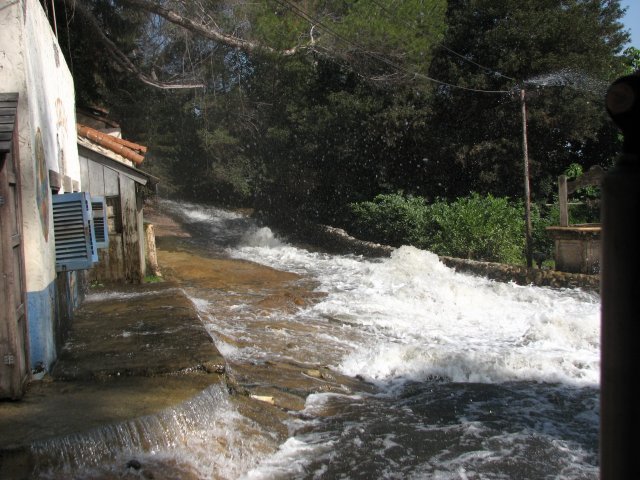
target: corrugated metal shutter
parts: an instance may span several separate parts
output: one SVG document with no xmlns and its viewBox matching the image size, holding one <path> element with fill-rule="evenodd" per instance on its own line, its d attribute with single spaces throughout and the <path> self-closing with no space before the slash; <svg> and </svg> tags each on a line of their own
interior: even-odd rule
<svg viewBox="0 0 640 480">
<path fill-rule="evenodd" d="M 96 244 L 96 248 L 108 248 L 109 243 L 107 214 L 106 201 L 104 196 L 92 196 L 91 200 L 93 220 Z"/>
<path fill-rule="evenodd" d="M 89 195 L 84 192 L 52 195 L 56 258 L 56 271 L 89 269 L 97 260 L 97 254 L 91 219 L 91 205 Z"/>
</svg>

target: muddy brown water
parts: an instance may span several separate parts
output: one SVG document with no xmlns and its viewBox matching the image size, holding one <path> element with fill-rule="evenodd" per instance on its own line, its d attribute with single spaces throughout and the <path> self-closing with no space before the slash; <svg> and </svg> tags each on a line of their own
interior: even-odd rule
<svg viewBox="0 0 640 480">
<path fill-rule="evenodd" d="M 436 262 L 429 253 L 402 247 L 386 261 L 334 256 L 273 241 L 272 232 L 241 215 L 201 205 L 163 202 L 184 224 L 150 211 L 146 217 L 156 225 L 160 264 L 167 284 L 173 285 L 153 301 L 143 296 L 147 310 L 162 306 L 178 293 L 191 302 L 199 327 L 205 330 L 223 358 L 225 373 L 217 381 L 201 370 L 151 377 L 155 380 L 198 377 L 211 383 L 199 392 L 156 413 L 95 429 L 91 434 L 40 444 L 40 453 L 63 457 L 70 467 L 40 478 L 199 478 L 208 479 L 253 478 L 597 478 L 597 372 L 595 324 L 597 299 L 579 291 L 558 291 L 494 283 L 485 279 L 458 275 Z M 376 382 L 376 390 L 359 377 Z"/>
<path fill-rule="evenodd" d="M 254 409 L 258 398 L 272 401 L 246 417 L 269 416 L 269 409 L 287 414 L 281 423 L 289 428 L 289 436 L 282 438 L 273 455 L 260 458 L 234 478 L 594 478 L 597 443 L 597 390 L 594 386 L 597 298 L 577 291 L 555 291 L 495 283 L 454 273 L 436 261 L 431 253 L 403 247 L 391 253 L 391 259 L 367 259 L 329 255 L 282 241 L 270 229 L 251 222 L 243 216 L 201 205 L 165 202 L 193 234 L 160 241 L 162 249 L 174 255 L 161 261 L 170 266 L 173 261 L 180 267 L 166 270 L 181 277 L 182 284 L 225 357 L 238 394 L 233 396 L 234 403 L 245 398 Z M 379 390 L 370 395 L 357 379 L 341 376 L 337 370 L 373 380 Z M 273 267 L 298 272 L 299 276 L 227 258 L 224 253 Z M 194 271 L 191 254 L 212 261 L 198 260 Z M 575 357 L 577 372 L 564 360 Z M 253 276 L 249 284 L 238 279 Z"/>
<path fill-rule="evenodd" d="M 245 319 L 260 319 L 250 329 L 260 335 L 260 343 L 271 351 L 278 350 L 282 353 L 295 346 L 277 340 L 270 332 L 280 329 L 296 329 L 303 335 L 313 335 L 314 330 L 303 323 L 279 322 L 277 313 L 290 314 L 321 299 L 324 294 L 315 291 L 316 284 L 294 273 L 281 271 L 265 266 L 243 260 L 205 256 L 185 240 L 189 235 L 169 218 L 153 212 L 149 217 L 156 227 L 158 258 L 164 276 L 179 285 L 207 289 L 216 299 L 215 315 L 220 319 L 226 315 L 231 315 L 230 305 L 242 304 L 246 306 Z M 267 362 L 243 363 L 234 363 L 229 381 L 238 387 L 245 396 L 251 395 L 272 398 L 276 408 L 282 411 L 303 409 L 306 396 L 312 393 L 332 391 L 372 390 L 367 384 L 332 371 L 322 364 L 272 360 Z M 267 415 L 274 415 L 273 408 L 264 405 L 257 409 L 254 404 L 248 412 L 251 416 L 260 415 L 260 408 L 268 410 Z M 237 340 L 224 337 L 225 342 L 239 346 Z"/>
<path fill-rule="evenodd" d="M 281 329 L 308 329 L 304 324 L 291 325 L 278 320 L 278 313 L 290 314 L 319 300 L 323 296 L 314 290 L 315 284 L 294 273 L 281 271 L 254 263 L 204 252 L 191 242 L 191 235 L 172 218 L 151 209 L 145 218 L 155 225 L 158 259 L 164 283 L 139 287 L 108 286 L 104 291 L 108 295 L 113 288 L 135 295 L 127 302 L 86 302 L 71 338 L 76 343 L 63 351 L 54 371 L 56 379 L 33 383 L 23 403 L 2 405 L 6 422 L 0 426 L 16 447 L 7 446 L 17 452 L 0 460 L 2 474 L 10 478 L 91 478 L 95 479 L 128 478 L 202 478 L 191 461 L 175 457 L 128 455 L 115 452 L 135 449 L 154 453 L 154 441 L 168 449 L 191 429 L 198 430 L 197 422 L 215 424 L 204 411 L 213 407 L 208 397 L 218 395 L 220 385 L 236 411 L 246 419 L 233 425 L 255 454 L 270 455 L 288 437 L 290 413 L 303 410 L 307 396 L 313 393 L 363 391 L 369 388 L 367 384 L 331 371 L 322 364 L 285 360 L 228 363 L 202 342 L 203 323 L 194 324 L 194 306 L 183 293 L 185 289 L 208 291 L 217 306 L 213 311 L 219 319 L 234 314 L 231 306 L 240 302 L 245 305 L 248 321 L 254 318 L 256 323 L 247 325 L 271 351 L 282 350 L 283 356 L 292 345 L 273 340 L 271 332 Z M 212 449 L 234 458 L 240 449 L 225 435 L 208 439 Z M 154 424 L 165 418 L 184 417 L 184 425 L 154 431 Z M 221 375 L 209 375 L 196 365 L 221 364 L 226 371 Z M 131 439 L 131 431 L 148 429 L 147 438 Z M 241 346 L 242 341 L 219 334 L 226 343 Z M 189 349 L 172 361 L 171 349 Z M 29 453 L 19 447 L 37 439 Z M 9 416 L 24 427 L 14 431 Z M 137 318 L 134 326 L 127 317 L 133 309 Z M 171 326 L 153 320 L 172 318 Z M 91 348 L 83 348 L 82 343 L 95 342 Z M 102 290 L 98 288 L 89 293 L 100 295 Z M 314 335 L 311 330 L 299 333 Z M 156 434 L 167 438 L 153 439 Z"/>
<path fill-rule="evenodd" d="M 172 218 L 150 207 L 145 218 L 155 226 L 158 262 L 164 279 L 187 291 L 206 291 L 215 307 L 212 311 L 218 322 L 235 322 L 235 305 L 243 304 L 245 328 L 255 336 L 245 341 L 226 336 L 221 332 L 212 332 L 220 339 L 239 348 L 254 343 L 271 352 L 278 352 L 273 357 L 284 360 L 250 361 L 236 361 L 225 359 L 226 367 L 224 381 L 232 402 L 240 414 L 254 422 L 258 430 L 252 432 L 253 427 L 242 424 L 244 438 L 271 435 L 274 442 L 258 442 L 256 448 L 262 448 L 264 455 L 273 454 L 289 434 L 290 414 L 304 409 L 306 399 L 310 394 L 332 392 L 342 393 L 374 391 L 371 385 L 357 378 L 348 377 L 330 369 L 322 362 L 291 360 L 286 351 L 297 346 L 280 340 L 273 332 L 288 329 L 296 329 L 298 334 L 312 338 L 316 331 L 303 323 L 292 323 L 279 319 L 279 314 L 289 315 L 322 299 L 325 294 L 315 291 L 316 284 L 298 274 L 282 271 L 248 261 L 228 258 L 202 249 L 190 242 L 191 234 Z M 180 472 L 180 478 L 197 478 L 187 465 L 176 464 L 174 459 L 147 466 L 149 472 Z M 220 448 L 232 448 L 220 444 Z"/>
</svg>

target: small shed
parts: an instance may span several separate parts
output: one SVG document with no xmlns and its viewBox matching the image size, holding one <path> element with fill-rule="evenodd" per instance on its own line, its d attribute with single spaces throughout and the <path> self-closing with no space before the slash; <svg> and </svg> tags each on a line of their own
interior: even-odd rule
<svg viewBox="0 0 640 480">
<path fill-rule="evenodd" d="M 143 219 L 143 191 L 145 187 L 155 187 L 158 179 L 136 167 L 143 162 L 146 147 L 119 138 L 116 132 L 107 133 L 78 123 L 77 129 L 81 179 L 83 189 L 91 194 L 91 198 L 106 208 L 108 243 L 107 248 L 99 250 L 99 261 L 88 273 L 88 282 L 113 282 L 142 283 L 146 274 L 145 249 L 145 237 Z"/>
<path fill-rule="evenodd" d="M 569 224 L 568 204 L 568 197 L 579 189 L 591 185 L 600 185 L 605 172 L 598 166 L 594 166 L 584 174 L 572 181 L 568 181 L 565 175 L 560 176 L 558 180 L 559 195 L 560 225 L 547 227 L 547 232 L 553 240 L 555 249 L 554 253 L 556 270 L 573 273 L 592 274 L 600 273 L 601 224 Z"/>
</svg>

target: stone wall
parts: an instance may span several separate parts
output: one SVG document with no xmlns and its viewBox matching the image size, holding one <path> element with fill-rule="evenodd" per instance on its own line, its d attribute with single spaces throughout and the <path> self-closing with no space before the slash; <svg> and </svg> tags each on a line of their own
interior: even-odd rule
<svg viewBox="0 0 640 480">
<path fill-rule="evenodd" d="M 528 285 L 545 286 L 557 288 L 580 288 L 584 290 L 599 293 L 600 287 L 600 275 L 577 274 L 545 269 L 528 269 L 523 266 L 518 266 L 447 257 L 440 257 L 441 261 L 446 265 L 458 271 L 479 275 L 495 280 L 505 282 L 512 282 L 522 285 Z"/>
<path fill-rule="evenodd" d="M 600 286 L 600 275 L 577 274 L 545 269 L 527 269 L 527 267 L 440 256 L 440 260 L 446 265 L 458 271 L 486 277 L 500 282 L 512 282 L 522 285 L 529 285 L 544 286 L 556 288 L 578 288 L 599 294 Z M 312 238 L 314 242 L 326 249 L 339 253 L 349 253 L 373 257 L 389 256 L 395 248 L 389 246 L 360 240 L 351 236 L 342 229 L 322 225 L 316 227 L 307 235 L 307 239 Z"/>
</svg>

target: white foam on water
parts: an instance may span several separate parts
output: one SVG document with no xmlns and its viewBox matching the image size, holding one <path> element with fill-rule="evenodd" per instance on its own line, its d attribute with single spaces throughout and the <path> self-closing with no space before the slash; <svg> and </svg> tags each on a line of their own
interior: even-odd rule
<svg viewBox="0 0 640 480">
<path fill-rule="evenodd" d="M 87 294 L 84 299 L 84 302 L 96 302 L 112 300 L 122 300 L 155 296 L 165 294 L 175 289 L 165 289 L 156 291 L 153 290 L 141 292 L 113 291 L 97 292 L 92 292 Z"/>
<path fill-rule="evenodd" d="M 197 311 L 201 314 L 208 314 L 208 309 L 211 303 L 209 300 L 192 296 L 191 296 L 185 291 L 183 291 L 187 296 L 193 304 Z"/>
<path fill-rule="evenodd" d="M 284 246 L 283 242 L 277 238 L 270 228 L 265 227 L 250 229 L 242 238 L 240 244 L 242 247 L 267 248 L 275 248 Z"/>
<path fill-rule="evenodd" d="M 466 410 L 448 423 L 437 418 L 428 423 L 429 411 L 407 414 L 400 423 L 388 418 L 402 409 L 391 395 L 380 411 L 371 411 L 370 399 L 323 394 L 309 395 L 304 412 L 290 422 L 292 435 L 275 454 L 253 464 L 241 478 L 318 478 L 336 471 L 331 463 L 348 449 L 374 448 L 385 465 L 378 478 L 394 478 L 397 459 L 406 471 L 406 478 L 514 478 L 527 469 L 557 472 L 558 478 L 598 478 L 592 443 L 597 432 L 599 365 L 599 296 L 576 289 L 555 289 L 496 282 L 484 278 L 458 273 L 442 264 L 434 254 L 411 247 L 397 248 L 389 259 L 369 259 L 351 255 L 338 256 L 299 249 L 274 236 L 268 228 L 251 229 L 238 246 L 226 248 L 230 256 L 301 274 L 317 282 L 317 290 L 326 294 L 319 302 L 294 314 L 279 313 L 277 329 L 269 327 L 269 340 L 291 343 L 304 361 L 316 361 L 313 350 L 342 373 L 371 380 L 389 394 L 400 392 L 413 381 L 426 386 L 434 378 L 445 379 L 444 383 L 433 382 L 433 392 L 419 400 L 443 409 L 450 401 L 433 395 L 446 387 L 455 392 L 478 392 L 487 399 L 462 399 L 458 405 Z M 230 358 L 243 361 L 266 360 L 278 353 L 258 343 L 244 323 L 269 326 L 273 318 L 260 317 L 239 303 L 228 308 L 234 314 L 222 324 L 209 315 L 210 331 L 220 329 L 227 337 L 249 345 L 241 348 L 225 343 L 218 344 Z M 425 434 L 425 442 L 440 438 L 443 448 L 427 455 L 410 452 L 412 444 L 401 438 L 403 427 L 413 435 Z M 380 436 L 372 438 L 379 420 L 388 424 Z M 332 415 L 347 415 L 326 427 L 322 425 Z M 286 328 L 287 322 L 304 324 L 296 338 L 296 328 Z M 494 420 L 496 404 L 504 408 L 499 420 Z M 516 394 L 502 388 L 511 382 L 517 385 Z M 399 445 L 409 449 L 404 457 L 398 457 Z M 348 463 L 336 470 L 348 476 Z M 573 402 L 568 415 L 562 403 Z M 336 413 L 336 403 L 348 413 Z M 552 467 L 539 465 L 546 461 L 554 462 Z"/>
<path fill-rule="evenodd" d="M 531 380 L 580 384 L 597 384 L 599 380 L 599 297 L 577 290 L 561 290 L 496 282 L 483 278 L 458 273 L 442 264 L 434 254 L 411 247 L 402 247 L 394 251 L 390 259 L 368 260 L 357 257 L 328 255 L 309 252 L 283 244 L 273 247 L 244 247 L 232 252 L 237 256 L 268 264 L 272 267 L 310 273 L 320 282 L 319 290 L 328 293 L 327 297 L 304 314 L 326 317 L 367 328 L 371 331 L 368 342 L 362 344 L 340 362 L 339 369 L 347 375 L 361 375 L 376 381 L 419 380 L 435 375 L 449 378 L 454 381 L 497 382 L 513 380 Z"/>
<path fill-rule="evenodd" d="M 210 206 L 205 206 L 187 202 L 179 202 L 168 200 L 162 200 L 162 206 L 168 210 L 176 213 L 189 222 L 218 222 L 222 220 L 239 219 L 244 217 L 242 214 Z"/>
<path fill-rule="evenodd" d="M 169 408 L 159 413 L 81 433 L 39 442 L 32 445 L 31 452 L 37 463 L 38 478 L 94 478 L 137 477 L 136 471 L 125 468 L 129 461 L 136 460 L 155 477 L 146 477 L 140 472 L 140 478 L 174 478 L 171 473 L 164 477 L 164 468 L 175 468 L 174 474 L 179 476 L 181 469 L 190 479 L 194 472 L 201 478 L 237 478 L 254 464 L 275 451 L 277 445 L 274 438 L 253 422 L 240 414 L 230 400 L 229 395 L 222 385 L 214 385 L 193 399 L 175 407 Z"/>
<path fill-rule="evenodd" d="M 256 467 L 251 469 L 239 478 L 242 480 L 269 480 L 291 478 L 308 478 L 308 467 L 314 459 L 331 450 L 333 444 L 330 442 L 323 444 L 311 444 L 291 436 L 281 445 L 279 450 L 273 455 Z M 309 478 L 318 478 L 324 472 L 320 470 L 314 474 Z"/>
<path fill-rule="evenodd" d="M 310 465 L 320 459 L 332 457 L 336 443 L 335 439 L 331 434 L 315 433 L 290 437 L 281 445 L 278 451 L 250 470 L 241 479 L 246 480 L 269 480 L 289 478 L 321 478 L 327 467 L 322 465 L 314 471 L 310 471 Z M 290 428 L 295 430 L 318 423 L 312 416 L 320 414 L 332 399 L 340 398 L 358 401 L 363 398 L 358 395 L 346 395 L 334 393 L 323 393 L 321 394 L 312 394 L 307 397 L 304 410 L 299 414 L 305 420 L 292 420 Z"/>
</svg>

